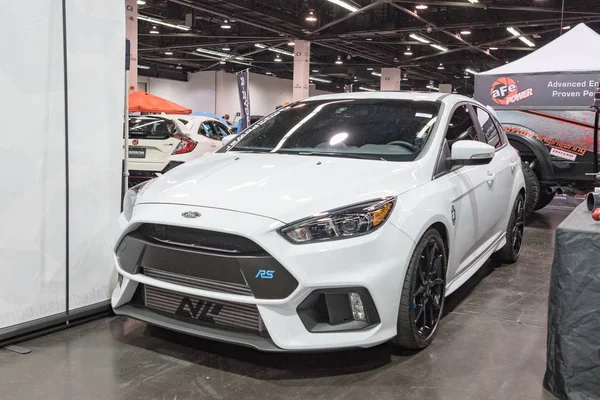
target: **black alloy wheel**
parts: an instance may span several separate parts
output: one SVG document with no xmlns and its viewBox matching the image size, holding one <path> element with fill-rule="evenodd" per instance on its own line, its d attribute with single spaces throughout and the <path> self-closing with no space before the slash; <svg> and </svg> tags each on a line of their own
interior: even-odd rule
<svg viewBox="0 0 600 400">
<path fill-rule="evenodd" d="M 444 258 L 442 251 L 435 238 L 431 238 L 421 253 L 419 262 L 417 268 L 417 274 L 413 291 L 413 306 L 412 319 L 418 334 L 424 340 L 428 340 L 435 330 L 440 319 L 444 300 L 445 286 L 445 282 L 443 262 Z"/>
<path fill-rule="evenodd" d="M 446 284 L 447 253 L 445 244 L 439 232 L 431 227 L 423 236 L 416 246 L 408 267 L 404 281 L 398 316 L 397 329 L 397 336 L 392 340 L 393 344 L 404 348 L 417 350 L 425 348 L 433 341 L 443 312 Z"/>
<path fill-rule="evenodd" d="M 520 193 L 515 201 L 509 222 L 506 232 L 506 243 L 504 247 L 495 253 L 495 257 L 502 263 L 513 263 L 517 261 L 521 253 L 525 227 L 525 218 L 526 210 L 525 197 Z"/>
<path fill-rule="evenodd" d="M 521 196 L 519 196 L 516 203 L 514 213 L 514 217 L 515 219 L 512 231 L 512 246 L 513 252 L 517 258 L 520 254 L 522 245 L 525 224 L 524 209 L 524 201 Z"/>
</svg>

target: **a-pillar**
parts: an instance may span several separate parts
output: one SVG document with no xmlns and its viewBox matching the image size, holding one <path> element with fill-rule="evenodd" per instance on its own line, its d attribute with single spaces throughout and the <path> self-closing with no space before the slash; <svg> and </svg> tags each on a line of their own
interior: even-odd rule
<svg viewBox="0 0 600 400">
<path fill-rule="evenodd" d="M 130 42 L 130 68 L 128 76 L 129 93 L 137 91 L 138 75 L 137 67 L 138 63 L 138 20 L 137 22 L 138 11 L 137 0 L 125 0 L 126 10 L 126 37 Z"/>
<path fill-rule="evenodd" d="M 400 91 L 401 87 L 401 70 L 398 68 L 381 68 L 381 76 L 380 91 Z"/>
<path fill-rule="evenodd" d="M 303 40 L 295 40 L 294 53 L 293 85 L 293 101 L 300 100 L 309 96 L 310 54 L 310 42 Z"/>
</svg>

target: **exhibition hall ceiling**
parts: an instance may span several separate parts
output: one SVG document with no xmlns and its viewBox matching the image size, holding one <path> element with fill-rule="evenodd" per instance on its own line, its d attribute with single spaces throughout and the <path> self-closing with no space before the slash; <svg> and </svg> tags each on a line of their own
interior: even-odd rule
<svg viewBox="0 0 600 400">
<path fill-rule="evenodd" d="M 378 89 L 380 68 L 397 67 L 403 70 L 403 89 L 422 90 L 433 84 L 450 83 L 461 93 L 471 94 L 473 85 L 472 72 L 484 71 L 515 60 L 543 46 L 579 23 L 585 23 L 596 31 L 600 30 L 600 0 L 347 0 L 138 0 L 139 14 L 138 33 L 140 74 L 185 80 L 186 72 L 213 70 L 237 71 L 250 67 L 252 72 L 292 78 L 294 42 L 297 38 L 311 41 L 311 78 L 324 90 L 339 91 L 349 84 L 366 88 Z M 582 51 L 594 51 L 581 43 Z"/>
</svg>

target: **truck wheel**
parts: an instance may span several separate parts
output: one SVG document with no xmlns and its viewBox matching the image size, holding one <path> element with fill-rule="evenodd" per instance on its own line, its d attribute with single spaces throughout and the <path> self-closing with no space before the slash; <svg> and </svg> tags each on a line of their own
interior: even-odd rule
<svg viewBox="0 0 600 400">
<path fill-rule="evenodd" d="M 540 210 L 546 206 L 553 200 L 555 196 L 555 192 L 551 192 L 549 193 L 542 187 L 540 192 L 538 201 L 534 209 L 534 211 Z"/>
<path fill-rule="evenodd" d="M 537 177 L 534 172 L 531 168 L 528 163 L 522 162 L 522 168 L 525 180 L 526 188 L 526 192 L 525 207 L 524 209 L 526 218 L 528 216 L 535 210 L 540 198 L 540 185 Z"/>
</svg>

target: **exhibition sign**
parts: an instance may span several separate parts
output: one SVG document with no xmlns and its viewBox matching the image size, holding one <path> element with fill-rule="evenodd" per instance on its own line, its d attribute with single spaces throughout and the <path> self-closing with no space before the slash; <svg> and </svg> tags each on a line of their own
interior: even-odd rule
<svg viewBox="0 0 600 400">
<path fill-rule="evenodd" d="M 236 77 L 238 88 L 240 104 L 241 116 L 241 125 L 238 130 L 240 132 L 250 126 L 250 115 L 251 117 L 250 108 L 249 85 L 249 69 L 247 69 L 236 73 Z"/>
<path fill-rule="evenodd" d="M 554 107 L 588 107 L 592 104 L 600 79 L 600 72 L 586 72 L 582 73 L 570 72 L 561 73 L 482 75 L 475 75 L 475 99 L 496 109 L 509 108 Z"/>
</svg>

